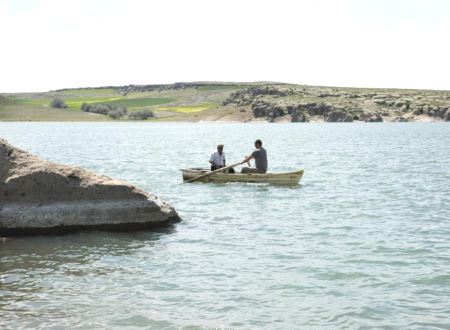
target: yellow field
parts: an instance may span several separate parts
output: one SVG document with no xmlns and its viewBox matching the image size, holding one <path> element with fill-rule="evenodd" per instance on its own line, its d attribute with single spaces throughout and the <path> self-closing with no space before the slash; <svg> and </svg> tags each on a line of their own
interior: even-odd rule
<svg viewBox="0 0 450 330">
<path fill-rule="evenodd" d="M 198 105 L 182 106 L 162 107 L 158 107 L 157 110 L 162 111 L 171 111 L 181 113 L 191 113 L 204 111 L 213 107 L 215 105 L 209 104 L 200 104 Z"/>
</svg>

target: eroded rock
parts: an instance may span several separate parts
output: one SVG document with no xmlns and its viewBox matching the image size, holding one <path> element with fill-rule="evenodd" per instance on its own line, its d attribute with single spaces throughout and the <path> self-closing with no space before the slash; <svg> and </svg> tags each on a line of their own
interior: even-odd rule
<svg viewBox="0 0 450 330">
<path fill-rule="evenodd" d="M 10 145 L 4 140 L 0 139 L 0 236 L 62 232 L 85 228 L 100 228 L 126 230 L 166 225 L 179 220 L 178 215 L 173 207 L 153 194 L 147 193 L 123 181 L 96 174 L 78 167 L 68 166 L 46 161 Z"/>
<path fill-rule="evenodd" d="M 291 122 L 307 122 L 308 120 L 306 116 L 303 112 L 293 111 L 292 110 L 291 117 Z"/>
<path fill-rule="evenodd" d="M 336 110 L 329 113 L 327 118 L 327 122 L 353 122 L 353 116 L 345 112 L 340 110 Z"/>
<path fill-rule="evenodd" d="M 446 111 L 443 116 L 443 119 L 446 121 L 450 121 L 450 109 L 446 110 Z"/>
<path fill-rule="evenodd" d="M 367 122 L 383 122 L 383 120 L 382 116 L 381 116 L 377 114 L 378 115 L 374 115 L 364 120 Z"/>
</svg>

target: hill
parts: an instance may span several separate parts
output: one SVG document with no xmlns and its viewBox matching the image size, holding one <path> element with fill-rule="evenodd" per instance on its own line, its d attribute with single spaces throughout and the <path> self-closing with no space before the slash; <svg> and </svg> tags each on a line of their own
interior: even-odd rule
<svg viewBox="0 0 450 330">
<path fill-rule="evenodd" d="M 89 88 L 64 89 L 41 93 L 0 94 L 0 120 L 5 121 L 87 121 L 110 120 L 134 120 L 150 117 L 146 120 L 167 121 L 232 121 L 245 122 L 258 121 L 281 122 L 298 122 L 317 121 L 340 122 L 363 121 L 369 122 L 386 121 L 450 121 L 450 91 L 352 88 L 298 85 L 268 82 L 245 83 L 197 82 L 182 82 L 171 84 L 112 86 Z M 63 100 L 67 108 L 52 108 L 50 105 L 55 98 Z M 105 111 L 92 112 L 88 109 L 105 109 Z M 139 115 L 143 113 L 152 114 L 145 117 Z M 108 111 L 115 111 L 113 115 L 108 115 Z"/>
</svg>

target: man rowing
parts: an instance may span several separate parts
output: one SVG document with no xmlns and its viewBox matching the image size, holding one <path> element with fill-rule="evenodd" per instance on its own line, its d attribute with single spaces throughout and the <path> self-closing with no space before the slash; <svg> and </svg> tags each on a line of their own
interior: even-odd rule
<svg viewBox="0 0 450 330">
<path fill-rule="evenodd" d="M 213 152 L 210 157 L 209 163 L 211 164 L 211 171 L 217 170 L 221 168 L 226 166 L 226 164 L 225 153 L 223 152 L 224 146 L 223 144 L 219 144 L 217 147 L 217 151 Z M 234 173 L 234 169 L 230 168 L 228 173 Z"/>
<path fill-rule="evenodd" d="M 250 173 L 258 173 L 262 174 L 267 172 L 268 165 L 267 156 L 266 150 L 262 147 L 262 141 L 258 139 L 258 140 L 255 141 L 255 146 L 256 150 L 253 151 L 251 155 L 246 157 L 240 164 L 249 163 L 250 160 L 253 159 L 255 160 L 255 168 L 246 167 L 242 168 L 241 173 L 245 174 Z"/>
</svg>

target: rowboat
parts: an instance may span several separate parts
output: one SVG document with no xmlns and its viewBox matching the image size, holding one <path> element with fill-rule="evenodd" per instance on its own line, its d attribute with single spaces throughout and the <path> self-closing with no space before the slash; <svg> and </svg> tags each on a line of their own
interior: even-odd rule
<svg viewBox="0 0 450 330">
<path fill-rule="evenodd" d="M 272 173 L 258 174 L 250 173 L 246 174 L 234 173 L 235 174 L 219 172 L 199 179 L 196 181 L 209 182 L 215 182 L 219 183 L 236 182 L 259 183 L 267 183 L 285 185 L 293 185 L 298 184 L 305 170 L 297 170 L 299 171 L 284 173 Z M 207 169 L 199 168 L 190 168 L 186 169 L 181 169 L 183 180 L 186 181 L 207 173 L 211 171 Z"/>
</svg>

